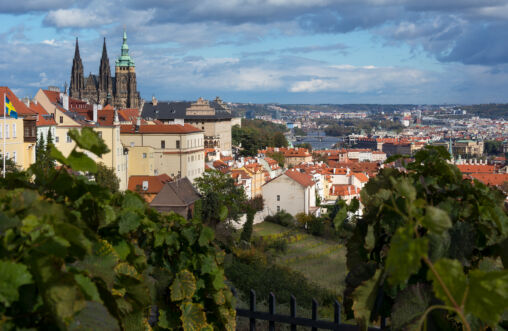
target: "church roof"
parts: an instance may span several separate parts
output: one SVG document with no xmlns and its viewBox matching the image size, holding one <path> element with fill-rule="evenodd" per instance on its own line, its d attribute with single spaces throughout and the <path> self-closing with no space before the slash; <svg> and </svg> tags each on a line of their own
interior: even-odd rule
<svg viewBox="0 0 508 331">
<path fill-rule="evenodd" d="M 214 101 L 210 101 L 209 106 L 215 109 L 215 115 L 187 115 L 186 110 L 191 106 L 192 102 L 185 101 L 181 102 L 164 102 L 158 101 L 155 106 L 153 103 L 145 103 L 141 115 L 145 119 L 149 118 L 163 120 L 186 119 L 190 120 L 211 119 L 219 119 L 228 120 L 232 118 L 232 115 L 226 111 L 225 107 Z"/>
<path fill-rule="evenodd" d="M 127 43 L 127 38 L 126 31 L 124 31 L 123 39 L 123 43 L 121 49 L 121 55 L 116 61 L 116 66 L 119 67 L 133 67 L 135 66 L 134 62 L 128 53 L 129 49 Z"/>
</svg>

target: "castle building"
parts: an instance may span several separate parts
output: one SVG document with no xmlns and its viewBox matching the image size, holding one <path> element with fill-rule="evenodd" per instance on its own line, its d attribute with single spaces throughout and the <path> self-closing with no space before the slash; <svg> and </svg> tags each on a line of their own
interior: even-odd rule
<svg viewBox="0 0 508 331">
<path fill-rule="evenodd" d="M 75 53 L 71 72 L 70 89 L 69 93 L 70 97 L 86 101 L 93 104 L 98 104 L 103 106 L 109 104 L 117 108 L 138 108 L 140 104 L 140 97 L 137 88 L 135 65 L 129 54 L 129 48 L 127 44 L 127 36 L 124 30 L 123 39 L 123 43 L 121 49 L 121 56 L 116 59 L 115 64 L 115 77 L 112 78 L 109 59 L 107 54 L 106 41 L 104 37 L 103 49 L 98 75 L 91 74 L 85 79 L 84 74 L 84 70 L 79 50 L 78 38 L 76 40 Z"/>
</svg>

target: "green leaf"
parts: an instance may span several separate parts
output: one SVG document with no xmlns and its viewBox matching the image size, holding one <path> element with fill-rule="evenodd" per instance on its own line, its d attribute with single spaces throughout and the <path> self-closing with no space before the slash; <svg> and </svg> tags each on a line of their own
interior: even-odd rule
<svg viewBox="0 0 508 331">
<path fill-rule="evenodd" d="M 185 302 L 180 305 L 180 309 L 182 313 L 180 318 L 182 322 L 182 326 L 184 331 L 200 331 L 207 326 L 206 320 L 206 316 L 202 305 L 190 302 Z"/>
<path fill-rule="evenodd" d="M 393 324 L 393 328 L 396 330 L 407 330 L 415 327 L 415 324 L 420 318 L 428 307 L 430 306 L 432 298 L 432 293 L 429 285 L 417 284 L 416 285 L 412 285 L 400 292 L 396 296 L 391 315 L 391 320 Z"/>
<path fill-rule="evenodd" d="M 364 325 L 368 325 L 378 291 L 382 272 L 378 269 L 372 278 L 364 282 L 359 286 L 357 287 L 353 293 L 353 305 L 354 317 L 360 324 Z"/>
<path fill-rule="evenodd" d="M 447 230 L 452 227 L 452 223 L 449 216 L 444 210 L 431 206 L 426 206 L 426 212 L 425 216 L 422 222 L 425 227 L 430 231 L 439 234 Z"/>
<path fill-rule="evenodd" d="M 96 162 L 84 153 L 73 150 L 70 154 L 67 159 L 67 165 L 75 171 L 81 171 L 94 173 L 97 172 L 97 167 Z"/>
<path fill-rule="evenodd" d="M 216 272 L 217 268 L 217 264 L 216 264 L 214 259 L 213 256 L 209 255 L 205 255 L 207 256 L 202 257 L 201 266 L 201 274 L 212 274 Z"/>
<path fill-rule="evenodd" d="M 486 272 L 479 270 L 474 270 L 469 273 L 469 290 L 465 306 L 466 313 L 470 313 L 479 318 L 493 327 L 497 325 L 503 313 L 508 310 L 508 270 Z"/>
<path fill-rule="evenodd" d="M 50 156 L 58 162 L 63 165 L 68 165 L 68 161 L 60 151 L 52 144 L 50 146 Z"/>
<path fill-rule="evenodd" d="M 166 329 L 175 330 L 179 328 L 180 324 L 177 314 L 176 314 L 172 312 L 167 313 L 165 309 L 160 308 L 159 310 L 159 314 L 158 325 L 159 326 Z"/>
<path fill-rule="evenodd" d="M 188 241 L 189 245 L 193 245 L 196 240 L 197 236 L 196 229 L 192 227 L 188 227 L 183 230 L 182 231 L 182 236 Z"/>
<path fill-rule="evenodd" d="M 391 178 L 392 184 L 397 192 L 402 196 L 409 200 L 410 201 L 414 201 L 416 198 L 416 190 L 411 182 L 409 178 L 398 178 L 398 180 L 397 180 L 392 177 Z"/>
<path fill-rule="evenodd" d="M 226 206 L 222 205 L 220 208 L 219 213 L 219 220 L 222 221 L 226 220 L 226 219 L 228 215 L 228 208 Z"/>
<path fill-rule="evenodd" d="M 199 245 L 203 247 L 208 245 L 214 238 L 214 233 L 212 229 L 208 227 L 204 226 L 203 227 L 200 234 L 199 239 L 198 241 Z"/>
<path fill-rule="evenodd" d="M 64 281 L 59 280 L 53 284 L 45 291 L 46 300 L 52 307 L 52 309 L 61 323 L 68 325 L 71 321 L 74 314 L 85 308 L 86 302 L 82 293 L 75 285 L 70 283 L 68 280 Z"/>
<path fill-rule="evenodd" d="M 139 227 L 140 223 L 140 217 L 135 213 L 129 210 L 128 210 L 121 215 L 119 222 L 119 233 L 123 235 L 137 229 Z"/>
<path fill-rule="evenodd" d="M 422 257 L 426 256 L 428 249 L 428 238 L 414 238 L 412 225 L 410 223 L 409 225 L 398 229 L 393 237 L 392 237 L 390 249 L 386 261 L 386 267 L 388 275 L 388 281 L 393 285 L 405 283 L 411 275 L 417 272 L 420 268 Z"/>
<path fill-rule="evenodd" d="M 69 136 L 75 141 L 76 145 L 83 149 L 91 152 L 99 156 L 109 152 L 109 150 L 107 146 L 99 135 L 92 129 L 88 127 L 83 127 L 80 132 L 77 130 L 69 130 Z"/>
<path fill-rule="evenodd" d="M 122 240 L 113 246 L 115 250 L 119 256 L 121 260 L 125 260 L 130 253 L 130 247 L 128 243 L 124 240 Z"/>
<path fill-rule="evenodd" d="M 134 193 L 127 191 L 125 194 L 122 204 L 122 208 L 125 209 L 136 211 L 144 212 L 145 207 L 144 203 L 139 196 Z"/>
<path fill-rule="evenodd" d="M 87 301 L 84 309 L 83 309 L 73 317 L 72 323 L 68 326 L 70 331 L 80 331 L 87 330 L 91 331 L 96 330 L 104 330 L 119 331 L 120 329 L 118 322 L 115 318 L 113 318 L 104 305 L 97 302 Z"/>
<path fill-rule="evenodd" d="M 434 268 L 445 286 L 457 304 L 460 305 L 465 294 L 467 286 L 467 280 L 463 271 L 463 267 L 460 261 L 443 258 L 434 263 Z M 429 268 L 427 275 L 427 279 L 432 281 L 434 293 L 435 293 L 436 297 L 443 301 L 450 306 L 454 306 L 454 305 L 448 296 L 433 272 Z"/>
<path fill-rule="evenodd" d="M 174 303 L 174 301 L 179 301 L 192 298 L 196 290 L 196 280 L 194 276 L 189 270 L 183 270 L 178 273 L 170 287 L 171 295 L 171 299 Z"/>
<path fill-rule="evenodd" d="M 81 274 L 77 274 L 73 277 L 80 287 L 88 300 L 92 300 L 97 302 L 102 303 L 99 293 L 95 284 L 91 279 Z"/>
<path fill-rule="evenodd" d="M 8 307 L 14 302 L 19 299 L 19 294 L 18 289 L 23 285 L 32 283 L 32 277 L 26 265 L 18 263 L 7 261 L 0 261 L 0 302 L 2 302 Z"/>
<path fill-rule="evenodd" d="M 335 230 L 338 230 L 340 228 L 344 221 L 347 217 L 347 209 L 345 208 L 341 208 L 337 213 L 334 219 L 333 218 L 333 223 Z"/>
</svg>

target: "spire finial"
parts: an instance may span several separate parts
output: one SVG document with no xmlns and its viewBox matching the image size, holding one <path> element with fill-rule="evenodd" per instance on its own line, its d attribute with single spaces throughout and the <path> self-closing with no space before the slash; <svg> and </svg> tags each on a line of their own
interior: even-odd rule
<svg viewBox="0 0 508 331">
<path fill-rule="evenodd" d="M 76 37 L 75 48 L 75 58 L 79 58 L 80 57 L 79 48 L 78 37 Z"/>
</svg>

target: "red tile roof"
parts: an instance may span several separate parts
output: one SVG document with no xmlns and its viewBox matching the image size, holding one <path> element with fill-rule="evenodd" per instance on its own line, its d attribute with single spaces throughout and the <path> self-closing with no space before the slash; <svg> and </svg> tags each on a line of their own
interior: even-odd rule
<svg viewBox="0 0 508 331">
<path fill-rule="evenodd" d="M 463 164 L 461 165 L 457 165 L 457 166 L 462 173 L 494 173 L 495 169 L 495 165 L 479 165 L 467 164 Z"/>
<path fill-rule="evenodd" d="M 36 113 L 28 108 L 25 103 L 19 100 L 18 98 L 10 88 L 4 86 L 0 86 L 0 117 L 3 117 L 5 106 L 4 94 L 5 94 L 16 110 L 19 116 L 25 116 L 36 115 Z"/>
<path fill-rule="evenodd" d="M 55 126 L 56 122 L 53 116 L 47 113 L 47 112 L 39 103 L 31 102 L 30 104 L 30 108 L 33 112 L 37 114 L 37 118 L 36 123 L 37 126 Z"/>
<path fill-rule="evenodd" d="M 128 125 L 121 125 L 121 133 L 133 133 L 131 134 L 137 133 L 156 134 L 160 133 L 173 134 L 181 134 L 190 133 L 201 132 L 203 131 L 189 124 L 179 125 L 181 124 L 165 124 L 145 125 L 141 125 L 136 133 L 134 124 L 130 124 Z"/>
<path fill-rule="evenodd" d="M 312 186 L 315 184 L 313 181 L 311 176 L 305 173 L 303 173 L 297 170 L 292 169 L 285 171 L 285 175 L 289 177 L 297 182 L 301 185 L 305 187 Z"/>
<path fill-rule="evenodd" d="M 343 184 L 335 184 L 330 187 L 330 195 L 335 196 L 349 196 L 361 194 L 360 193 L 361 190 L 353 185 Z"/>
<path fill-rule="evenodd" d="M 146 194 L 155 194 L 159 193 L 162 188 L 163 188 L 164 184 L 171 181 L 171 178 L 166 174 L 162 174 L 157 176 L 129 176 L 128 189 L 132 191 L 141 193 Z M 142 189 L 144 181 L 148 182 L 148 189 L 146 190 Z"/>
<path fill-rule="evenodd" d="M 508 182 L 508 174 L 506 173 L 502 174 L 486 173 L 473 173 L 469 175 L 470 177 L 478 180 L 486 185 L 495 186 L 499 186 L 503 184 L 504 182 Z"/>
<path fill-rule="evenodd" d="M 357 173 L 353 173 L 353 177 L 354 175 L 359 181 L 360 179 L 360 182 L 364 183 L 368 182 L 369 179 L 368 176 L 363 173 L 361 173 L 355 172 Z"/>
</svg>

